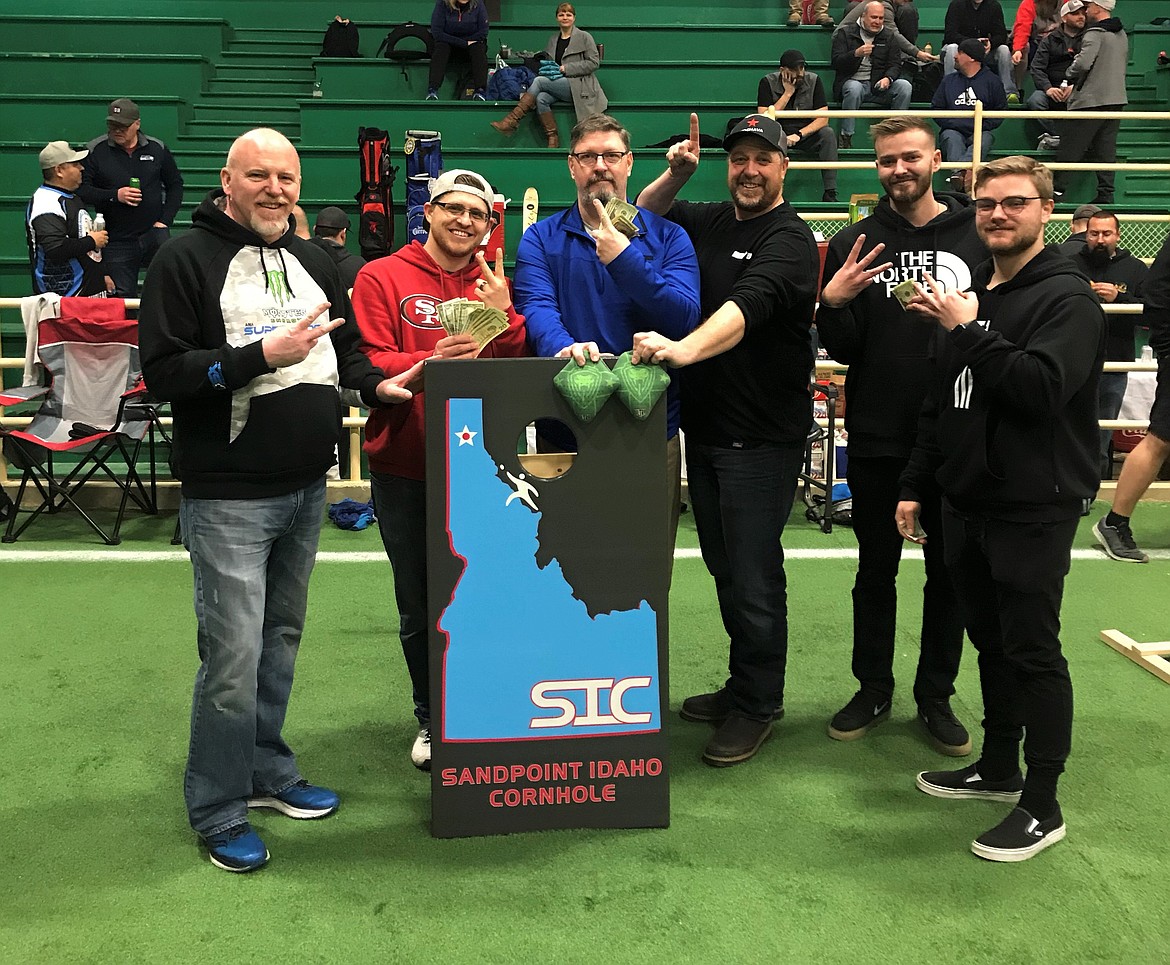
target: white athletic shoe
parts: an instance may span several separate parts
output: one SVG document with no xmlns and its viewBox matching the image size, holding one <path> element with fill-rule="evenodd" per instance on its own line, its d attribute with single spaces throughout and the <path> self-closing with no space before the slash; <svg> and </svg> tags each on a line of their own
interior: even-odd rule
<svg viewBox="0 0 1170 965">
<path fill-rule="evenodd" d="M 419 769 L 429 771 L 431 766 L 431 734 L 429 725 L 420 729 L 413 743 L 411 751 L 411 762 Z"/>
</svg>

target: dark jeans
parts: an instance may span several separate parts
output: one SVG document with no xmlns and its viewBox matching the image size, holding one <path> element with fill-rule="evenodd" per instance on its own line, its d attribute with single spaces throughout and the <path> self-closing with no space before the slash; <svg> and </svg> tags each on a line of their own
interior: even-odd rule
<svg viewBox="0 0 1170 965">
<path fill-rule="evenodd" d="M 849 460 L 848 481 L 852 495 L 852 521 L 859 552 L 858 570 L 853 589 L 853 646 L 852 671 L 861 686 L 893 695 L 897 599 L 896 580 L 904 542 L 896 527 L 894 516 L 900 489 L 898 481 L 907 460 L 899 457 L 853 457 Z M 963 624 L 946 564 L 940 499 L 928 499 L 923 502 L 919 521 L 929 538 L 924 546 L 926 581 L 923 589 L 920 651 L 913 693 L 916 702 L 951 697 L 963 647 Z"/>
<path fill-rule="evenodd" d="M 811 155 L 822 161 L 838 161 L 837 136 L 830 127 L 826 126 L 819 129 L 809 136 L 798 141 L 793 147 L 789 148 L 789 154 L 795 153 Z M 833 168 L 822 168 L 821 172 L 824 190 L 836 190 L 837 184 L 837 170 Z"/>
<path fill-rule="evenodd" d="M 1128 382 L 1128 372 L 1103 372 L 1100 377 L 1098 395 L 1098 416 L 1100 420 L 1113 420 L 1117 418 L 1121 408 Z M 1112 479 L 1112 474 L 1109 453 L 1113 433 L 1113 429 L 1100 429 L 1100 451 L 1102 479 Z"/>
<path fill-rule="evenodd" d="M 426 482 L 380 473 L 371 473 L 371 494 L 383 544 L 392 567 L 396 603 L 399 615 L 399 635 L 412 686 L 415 715 L 421 727 L 430 725 L 429 644 L 427 604 L 426 517 Z"/>
<path fill-rule="evenodd" d="M 1019 523 L 973 515 L 961 515 L 945 503 L 943 510 L 947 561 L 970 637 L 977 651 L 984 705 L 982 771 L 996 779 L 1016 772 L 1022 738 L 1027 769 L 1025 796 L 1039 792 L 1054 799 L 1057 781 L 1070 751 L 1073 709 L 1072 685 L 1059 637 L 1063 584 L 1070 567 L 1071 548 L 1078 524 L 1077 518 L 1051 523 Z M 1022 798 L 1020 806 L 1031 810 Z"/>
<path fill-rule="evenodd" d="M 120 297 L 138 297 L 138 279 L 140 272 L 148 268 L 157 250 L 170 236 L 169 228 L 152 228 L 137 237 L 111 239 L 103 251 L 103 270 L 115 283 L 114 295 Z"/>
<path fill-rule="evenodd" d="M 450 57 L 453 53 L 458 61 L 464 59 L 469 61 L 473 88 L 478 89 L 486 88 L 488 68 L 486 52 L 486 42 L 479 42 L 466 46 L 456 47 L 436 41 L 431 59 L 428 87 L 438 90 L 442 85 Z"/>
<path fill-rule="evenodd" d="M 688 441 L 686 449 L 689 491 L 703 559 L 715 582 L 722 620 L 730 641 L 728 689 L 738 711 L 749 718 L 768 720 L 783 704 L 788 637 L 786 583 L 781 536 L 793 504 L 796 482 L 804 453 L 804 445 L 764 445 L 748 449 L 723 448 Z"/>
<path fill-rule="evenodd" d="M 1115 118 L 1095 120 L 1071 120 L 1059 122 L 1058 128 L 1061 138 L 1055 159 L 1059 163 L 1076 163 L 1089 160 L 1107 163 L 1116 162 L 1116 143 L 1121 121 Z M 1115 172 L 1111 170 L 1098 170 L 1096 174 L 1097 184 L 1096 198 L 1103 201 L 1113 202 L 1115 187 Z M 1054 171 L 1055 190 L 1065 192 L 1072 177 L 1081 172 Z M 1122 105 L 1094 107 L 1093 111 L 1122 111 Z M 1075 118 L 1077 111 L 1069 111 L 1069 118 Z"/>
</svg>

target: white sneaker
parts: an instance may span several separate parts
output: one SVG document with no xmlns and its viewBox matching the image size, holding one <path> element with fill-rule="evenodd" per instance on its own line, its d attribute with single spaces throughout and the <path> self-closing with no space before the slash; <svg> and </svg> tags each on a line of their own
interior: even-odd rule
<svg viewBox="0 0 1170 965">
<path fill-rule="evenodd" d="M 413 743 L 411 751 L 411 761 L 419 769 L 429 771 L 431 766 L 431 734 L 429 725 L 420 729 Z"/>
</svg>

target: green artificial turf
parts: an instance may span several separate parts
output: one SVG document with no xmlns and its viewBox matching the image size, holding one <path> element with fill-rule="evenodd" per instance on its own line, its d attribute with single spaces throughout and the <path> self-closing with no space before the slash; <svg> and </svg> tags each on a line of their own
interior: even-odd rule
<svg viewBox="0 0 1170 965">
<path fill-rule="evenodd" d="M 786 716 L 755 760 L 734 768 L 712 770 L 698 760 L 709 728 L 670 719 L 671 828 L 651 831 L 565 831 L 439 842 L 428 835 L 429 781 L 406 756 L 414 729 L 385 560 L 376 532 L 344 533 L 326 525 L 322 550 L 370 553 L 374 562 L 325 560 L 317 566 L 286 732 L 308 777 L 340 791 L 343 809 L 323 822 L 296 822 L 272 812 L 252 812 L 273 860 L 255 875 L 229 875 L 212 867 L 187 826 L 181 791 L 191 684 L 196 665 L 190 570 L 184 559 L 115 563 L 118 551 L 167 550 L 173 517 L 128 523 L 122 547 L 101 547 L 66 520 L 48 520 L 0 555 L 0 963 L 115 962 L 1079 962 L 1160 963 L 1168 960 L 1170 872 L 1161 824 L 1166 792 L 1170 688 L 1098 641 L 1098 630 L 1115 625 L 1140 640 L 1169 639 L 1170 559 L 1136 567 L 1087 558 L 1075 561 L 1066 589 L 1063 637 L 1077 688 L 1074 752 L 1060 790 L 1069 837 L 1030 861 L 1015 865 L 985 863 L 968 852 L 969 840 L 1001 819 L 1003 804 L 938 801 L 914 790 L 916 770 L 951 766 L 929 748 L 914 719 L 910 692 L 917 638 L 913 600 L 921 583 L 921 562 L 905 562 L 896 672 L 900 683 L 892 719 L 857 743 L 829 741 L 825 723 L 854 691 L 849 669 L 851 558 L 792 558 L 788 564 L 791 636 Z M 671 704 L 722 682 L 727 654 L 711 583 L 699 558 L 677 559 L 672 593 Z M 1142 504 L 1134 521 L 1144 549 L 1170 548 L 1170 505 Z M 852 549 L 850 530 L 824 535 L 795 517 L 784 540 L 789 550 Z M 973 651 L 967 647 L 953 706 L 975 731 L 981 707 Z M 24 550 L 87 550 L 84 558 L 34 561 Z M 691 519 L 684 515 L 679 545 L 696 546 Z M 1093 517 L 1084 521 L 1077 548 L 1088 548 Z"/>
</svg>

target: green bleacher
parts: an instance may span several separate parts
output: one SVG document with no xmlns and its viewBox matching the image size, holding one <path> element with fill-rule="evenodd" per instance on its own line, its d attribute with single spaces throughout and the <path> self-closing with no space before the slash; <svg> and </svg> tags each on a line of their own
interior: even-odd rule
<svg viewBox="0 0 1170 965">
<path fill-rule="evenodd" d="M 169 144 L 188 185 L 176 227 L 184 228 L 196 203 L 215 185 L 228 145 L 237 134 L 259 125 L 275 126 L 296 142 L 303 165 L 302 203 L 311 216 L 323 205 L 353 206 L 358 174 L 355 133 L 360 125 L 388 128 L 401 161 L 402 133 L 410 127 L 441 130 L 445 164 L 479 170 L 513 201 L 506 220 L 510 253 L 519 235 L 519 199 L 530 185 L 540 190 L 542 215 L 568 205 L 574 197 L 562 150 L 548 150 L 535 123 L 527 118 L 514 138 L 505 138 L 488 125 L 512 105 L 453 101 L 454 69 L 439 102 L 425 102 L 426 63 L 399 65 L 373 55 L 391 26 L 409 17 L 426 23 L 431 6 L 351 1 L 345 11 L 360 26 L 362 59 L 317 58 L 331 9 L 300 0 L 274 5 L 253 0 L 142 2 L 134 5 L 135 16 L 97 16 L 95 2 L 74 4 L 71 16 L 29 16 L 27 6 L 2 0 L 0 22 L 6 41 L 0 62 L 5 80 L 0 92 L 0 297 L 27 294 L 28 273 L 23 224 L 26 202 L 40 180 L 35 155 L 48 140 L 63 138 L 80 145 L 104 131 L 105 104 L 117 96 L 131 96 L 142 106 L 144 130 Z M 645 146 L 686 130 L 688 112 L 697 108 L 704 131 L 721 136 L 727 120 L 752 110 L 758 80 L 788 47 L 799 47 L 829 86 L 830 33 L 817 27 L 786 28 L 787 5 L 650 1 L 635 6 L 609 0 L 579 8 L 578 23 L 605 46 L 599 78 L 610 99 L 610 111 L 632 131 L 636 154 L 632 193 L 661 172 L 662 150 Z M 1149 25 L 1161 4 L 1131 2 L 1119 11 L 1131 34 L 1130 110 L 1165 110 L 1170 92 L 1170 71 L 1156 67 L 1156 53 L 1170 44 L 1170 28 Z M 552 31 L 554 2 L 504 0 L 489 37 L 489 49 L 538 49 Z M 1118 211 L 1165 214 L 1170 194 L 1166 171 L 1119 174 Z M 1170 127 L 1165 121 L 1132 121 L 1122 124 L 1119 161 L 1166 161 Z M 793 169 L 785 193 L 804 213 L 843 211 L 845 206 L 821 204 L 821 180 L 816 170 Z M 720 153 L 712 150 L 685 197 L 722 200 L 727 194 Z M 996 154 L 1029 151 L 1034 143 L 1022 119 L 1010 118 L 997 131 Z M 945 0 L 920 0 L 923 42 L 940 49 Z M 871 168 L 841 170 L 840 196 L 876 187 Z M 845 161 L 868 162 L 873 157 L 863 119 Z M 563 144 L 567 142 L 573 112 L 556 111 Z M 0 334 L 8 337 L 15 320 L 9 315 Z M 1143 246 L 1156 249 L 1164 228 Z M 405 189 L 401 180 L 394 191 L 400 203 Z"/>
</svg>

